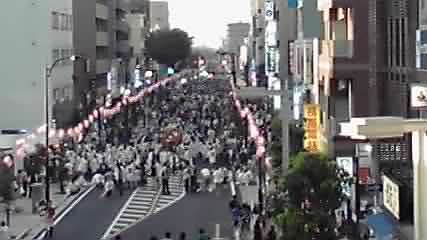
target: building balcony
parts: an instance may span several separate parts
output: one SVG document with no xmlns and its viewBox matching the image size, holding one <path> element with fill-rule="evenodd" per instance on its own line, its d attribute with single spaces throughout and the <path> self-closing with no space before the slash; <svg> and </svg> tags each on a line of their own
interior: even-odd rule
<svg viewBox="0 0 427 240">
<path fill-rule="evenodd" d="M 127 21 L 122 20 L 118 20 L 116 23 L 116 30 L 126 33 L 130 32 L 129 31 L 129 26 L 127 22 Z"/>
<path fill-rule="evenodd" d="M 96 37 L 96 45 L 99 46 L 108 46 L 109 44 L 109 40 L 108 33 L 106 32 L 97 32 Z"/>
<path fill-rule="evenodd" d="M 110 68 L 110 59 L 97 59 L 96 64 L 96 72 L 97 74 L 101 74 L 109 72 Z"/>
<path fill-rule="evenodd" d="M 352 58 L 353 56 L 353 44 L 354 44 L 352 40 L 324 40 L 322 41 L 321 42 L 321 55 L 333 58 Z"/>
<path fill-rule="evenodd" d="M 354 3 L 351 2 L 354 0 L 318 0 L 317 3 L 317 7 L 319 11 L 324 11 L 333 8 L 352 8 L 354 4 Z"/>
<path fill-rule="evenodd" d="M 96 3 L 96 17 L 101 19 L 108 20 L 109 14 L 108 15 L 109 10 L 108 12 L 108 7 L 105 5 L 100 3 Z"/>
</svg>

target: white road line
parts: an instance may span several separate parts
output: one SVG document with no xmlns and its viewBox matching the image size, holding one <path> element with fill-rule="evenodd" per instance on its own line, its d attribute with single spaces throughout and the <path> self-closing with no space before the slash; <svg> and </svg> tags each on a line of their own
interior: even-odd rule
<svg viewBox="0 0 427 240">
<path fill-rule="evenodd" d="M 97 186 L 93 185 L 88 189 L 77 199 L 59 216 L 55 219 L 54 224 L 55 225 L 57 225 L 72 209 L 81 201 Z"/>
<path fill-rule="evenodd" d="M 58 224 L 68 213 L 72 211 L 75 206 L 87 196 L 90 192 L 96 188 L 96 186 L 94 185 L 85 190 L 85 191 L 82 195 L 75 200 L 74 201 L 67 209 L 56 218 L 54 222 L 54 226 Z M 43 233 L 39 235 L 37 239 L 35 240 L 42 240 L 45 238 L 47 231 L 46 233 L 46 228 Z"/>
<path fill-rule="evenodd" d="M 126 209 L 129 204 L 132 200 L 133 196 L 137 194 L 138 190 L 137 188 L 131 195 L 127 201 L 119 212 L 119 213 L 113 221 L 112 223 L 107 230 L 102 238 L 103 239 L 107 238 L 109 235 L 111 231 L 116 223 L 120 218 L 122 214 Z"/>
</svg>

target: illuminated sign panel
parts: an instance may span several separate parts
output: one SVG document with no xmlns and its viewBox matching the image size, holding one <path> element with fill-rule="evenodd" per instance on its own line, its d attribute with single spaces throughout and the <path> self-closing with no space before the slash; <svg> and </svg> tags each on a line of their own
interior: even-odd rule
<svg viewBox="0 0 427 240">
<path fill-rule="evenodd" d="M 309 152 L 313 153 L 317 153 L 320 152 L 320 106 L 317 104 L 305 104 L 304 107 L 304 128 L 305 132 L 304 143 L 304 149 Z"/>
</svg>

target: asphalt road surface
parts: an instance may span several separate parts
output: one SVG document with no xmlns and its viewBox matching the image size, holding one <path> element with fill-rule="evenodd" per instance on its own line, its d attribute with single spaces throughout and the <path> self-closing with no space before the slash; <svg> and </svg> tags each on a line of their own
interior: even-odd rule
<svg viewBox="0 0 427 240">
<path fill-rule="evenodd" d="M 90 193 L 70 211 L 70 213 L 57 225 L 55 227 L 54 235 L 52 240 L 97 240 L 101 238 L 103 234 L 114 220 L 114 218 L 128 199 L 131 193 L 131 190 L 125 190 L 123 196 L 119 196 L 119 192 L 115 191 L 110 199 L 100 197 L 103 191 L 104 190 L 96 189 Z"/>
<path fill-rule="evenodd" d="M 209 233 L 211 237 L 215 237 L 215 228 L 216 224 L 220 224 L 220 236 L 231 239 L 232 233 L 231 215 L 228 208 L 228 203 L 231 196 L 229 185 L 223 185 L 215 191 L 211 193 L 204 192 L 202 193 L 192 193 L 187 195 L 182 199 L 173 205 L 163 210 L 156 214 L 149 217 L 138 224 L 122 233 L 122 239 L 129 240 L 149 240 L 152 235 L 162 238 L 166 232 L 172 232 L 172 239 L 177 239 L 180 232 L 186 232 L 188 239 L 197 239 L 199 229 L 203 228 Z"/>
</svg>

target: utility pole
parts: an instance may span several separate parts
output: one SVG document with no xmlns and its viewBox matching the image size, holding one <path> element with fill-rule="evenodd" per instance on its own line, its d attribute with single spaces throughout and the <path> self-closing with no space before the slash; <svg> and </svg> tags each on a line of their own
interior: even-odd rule
<svg viewBox="0 0 427 240">
<path fill-rule="evenodd" d="M 130 137 L 129 119 L 129 103 L 128 101 L 125 107 L 125 123 L 126 139 L 126 143 L 129 143 Z M 125 92 L 124 96 L 126 96 L 126 91 L 128 91 L 129 87 L 129 81 L 128 74 L 125 74 Z M 127 102 L 127 99 L 126 100 Z"/>
</svg>

